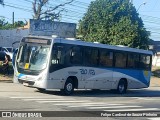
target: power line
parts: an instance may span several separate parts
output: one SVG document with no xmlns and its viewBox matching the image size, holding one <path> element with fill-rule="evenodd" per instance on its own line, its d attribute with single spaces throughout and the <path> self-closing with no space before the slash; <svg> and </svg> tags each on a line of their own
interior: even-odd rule
<svg viewBox="0 0 160 120">
<path fill-rule="evenodd" d="M 28 12 L 32 12 L 32 11 L 24 8 L 18 7 L 11 5 L 7 4 L 3 4 L 6 6 L 18 9 Z"/>
</svg>

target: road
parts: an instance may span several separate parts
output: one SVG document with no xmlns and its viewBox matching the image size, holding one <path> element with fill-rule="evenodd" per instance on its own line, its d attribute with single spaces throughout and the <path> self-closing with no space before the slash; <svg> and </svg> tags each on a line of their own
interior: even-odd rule
<svg viewBox="0 0 160 120">
<path fill-rule="evenodd" d="M 90 120 L 91 118 L 86 116 L 93 116 L 93 120 L 106 119 L 106 117 L 99 117 L 95 116 L 98 114 L 100 116 L 103 112 L 103 114 L 108 113 L 113 113 L 117 111 L 121 113 L 125 112 L 126 113 L 125 111 L 133 113 L 139 112 L 138 113 L 148 112 L 151 113 L 156 113 L 156 111 L 160 111 L 160 87 L 152 87 L 145 89 L 133 90 L 129 90 L 126 94 L 122 95 L 117 94 L 108 90 L 100 91 L 96 91 L 86 90 L 88 91 L 80 90 L 76 90 L 72 96 L 62 96 L 60 92 L 58 91 L 43 92 L 43 93 L 39 92 L 37 89 L 33 88 L 26 87 L 22 85 L 18 84 L 14 84 L 10 82 L 0 82 L 0 110 L 3 111 L 17 111 L 22 112 L 27 111 L 58 111 L 56 112 L 51 112 L 53 113 L 45 112 L 43 114 L 43 115 L 47 114 L 47 113 L 53 116 L 58 116 L 53 118 L 59 120 L 63 119 L 68 120 L 72 120 L 86 119 Z M 149 117 L 110 117 L 106 120 L 119 120 L 128 120 L 128 119 L 132 120 L 136 119 L 145 120 L 156 120 L 160 119 L 160 117 L 154 117 Z M 83 116 L 83 118 L 77 117 L 64 117 L 68 115 L 71 116 L 76 115 Z M 36 118 L 41 120 L 46 119 L 44 120 L 54 119 L 50 117 L 46 117 L 48 118 Z M 89 113 L 93 111 L 98 111 L 100 112 L 91 113 Z M 76 112 L 68 112 L 67 114 L 67 111 L 78 111 Z M 17 120 L 19 118 L 13 118 L 13 119 Z M 6 119 L 8 118 L 3 118 L 4 119 L 8 120 Z"/>
</svg>

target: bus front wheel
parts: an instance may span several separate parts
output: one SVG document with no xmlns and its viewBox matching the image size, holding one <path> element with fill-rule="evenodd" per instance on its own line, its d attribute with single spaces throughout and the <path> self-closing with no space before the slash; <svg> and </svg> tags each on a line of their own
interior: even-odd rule
<svg viewBox="0 0 160 120">
<path fill-rule="evenodd" d="M 68 78 L 64 86 L 64 89 L 61 89 L 61 92 L 66 95 L 71 95 L 72 94 L 74 90 L 74 86 L 73 81 L 71 78 Z"/>
<path fill-rule="evenodd" d="M 126 93 L 127 88 L 127 84 L 125 80 L 123 79 L 121 79 L 118 84 L 117 88 L 117 92 L 120 94 L 122 94 Z"/>
</svg>

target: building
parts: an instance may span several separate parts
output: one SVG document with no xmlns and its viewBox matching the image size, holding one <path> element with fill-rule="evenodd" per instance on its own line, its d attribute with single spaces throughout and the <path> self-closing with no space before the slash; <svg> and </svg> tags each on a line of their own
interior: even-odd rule
<svg viewBox="0 0 160 120">
<path fill-rule="evenodd" d="M 150 42 L 149 49 L 152 50 L 153 54 L 153 58 L 152 63 L 153 66 L 160 66 L 160 41 L 155 41 L 151 40 Z"/>
<path fill-rule="evenodd" d="M 15 41 L 19 41 L 25 36 L 31 35 L 48 36 L 55 35 L 59 37 L 66 38 L 75 38 L 76 36 L 76 25 L 77 24 L 73 23 L 57 22 L 48 20 L 31 20 L 33 19 L 29 20 L 28 25 L 25 26 L 17 29 L 7 30 L 0 30 L 0 47 L 18 47 L 19 43 Z M 13 43 L 18 43 L 14 45 L 16 46 L 13 46 Z"/>
</svg>

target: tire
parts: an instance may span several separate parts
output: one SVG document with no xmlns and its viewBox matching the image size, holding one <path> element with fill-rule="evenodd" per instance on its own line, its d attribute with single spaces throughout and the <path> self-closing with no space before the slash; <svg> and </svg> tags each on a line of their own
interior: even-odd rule
<svg viewBox="0 0 160 120">
<path fill-rule="evenodd" d="M 74 90 L 74 86 L 73 81 L 71 78 L 68 78 L 64 86 L 64 89 L 61 89 L 62 94 L 67 95 L 71 95 L 72 94 Z"/>
<path fill-rule="evenodd" d="M 46 90 L 42 88 L 38 88 L 37 87 L 38 91 L 43 92 Z"/>
<path fill-rule="evenodd" d="M 91 91 L 95 92 L 99 92 L 101 90 L 99 89 L 91 89 Z"/>
<path fill-rule="evenodd" d="M 127 88 L 127 84 L 125 80 L 123 79 L 121 79 L 118 84 L 117 89 L 117 93 L 122 94 L 126 93 Z"/>
</svg>

